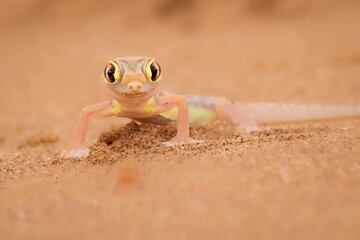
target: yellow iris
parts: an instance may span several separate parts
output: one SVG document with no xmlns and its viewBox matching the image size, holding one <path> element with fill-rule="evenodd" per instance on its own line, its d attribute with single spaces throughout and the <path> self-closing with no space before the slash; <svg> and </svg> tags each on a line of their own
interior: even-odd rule
<svg viewBox="0 0 360 240">
<path fill-rule="evenodd" d="M 121 70 L 118 64 L 114 61 L 110 61 L 111 64 L 115 67 L 115 71 L 113 75 L 114 76 L 115 82 L 119 82 L 121 79 Z"/>
<path fill-rule="evenodd" d="M 151 58 L 146 62 L 145 69 L 145 76 L 147 80 L 151 82 L 155 82 L 160 79 L 160 67 L 155 61 L 155 59 Z"/>
</svg>

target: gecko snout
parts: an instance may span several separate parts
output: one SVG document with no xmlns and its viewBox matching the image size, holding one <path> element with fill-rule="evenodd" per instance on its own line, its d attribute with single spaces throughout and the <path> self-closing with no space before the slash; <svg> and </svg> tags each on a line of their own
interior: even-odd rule
<svg viewBox="0 0 360 240">
<path fill-rule="evenodd" d="M 129 82 L 128 85 L 128 89 L 133 92 L 137 92 L 141 90 L 143 85 L 141 85 L 143 84 L 137 81 L 132 81 L 134 82 Z"/>
</svg>

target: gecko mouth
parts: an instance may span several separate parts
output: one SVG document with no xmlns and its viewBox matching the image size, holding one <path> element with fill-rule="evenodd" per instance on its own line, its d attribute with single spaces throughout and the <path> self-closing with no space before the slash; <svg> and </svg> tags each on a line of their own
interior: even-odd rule
<svg viewBox="0 0 360 240">
<path fill-rule="evenodd" d="M 149 93 L 151 91 L 144 91 L 142 92 L 124 92 L 120 94 L 127 97 L 133 97 L 145 95 Z"/>
</svg>

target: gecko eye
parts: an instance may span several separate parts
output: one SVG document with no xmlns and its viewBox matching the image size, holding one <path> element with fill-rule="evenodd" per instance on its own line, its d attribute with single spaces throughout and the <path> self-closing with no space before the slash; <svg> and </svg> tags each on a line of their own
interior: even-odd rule
<svg viewBox="0 0 360 240">
<path fill-rule="evenodd" d="M 106 79 L 109 83 L 114 83 L 119 81 L 121 77 L 121 72 L 119 66 L 115 63 L 110 62 L 106 67 L 104 71 L 104 75 Z"/>
<path fill-rule="evenodd" d="M 154 82 L 158 80 L 160 76 L 161 72 L 161 69 L 158 63 L 156 63 L 154 59 L 150 59 L 146 64 L 145 71 L 145 75 L 147 80 L 150 81 Z"/>
</svg>

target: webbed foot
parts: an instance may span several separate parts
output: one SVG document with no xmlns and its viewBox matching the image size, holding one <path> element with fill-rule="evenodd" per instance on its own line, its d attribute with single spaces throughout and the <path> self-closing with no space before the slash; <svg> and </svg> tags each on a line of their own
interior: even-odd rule
<svg viewBox="0 0 360 240">
<path fill-rule="evenodd" d="M 203 143 L 204 142 L 203 140 L 199 140 L 193 139 L 189 137 L 185 138 L 177 137 L 177 136 L 175 137 L 169 141 L 165 142 L 163 142 L 163 144 L 169 147 L 180 145 L 193 144 L 199 143 Z"/>
<path fill-rule="evenodd" d="M 68 152 L 67 151 L 66 157 L 69 158 L 76 158 L 87 157 L 89 154 L 89 148 L 83 147 L 85 148 L 82 148 L 71 150 Z"/>
<path fill-rule="evenodd" d="M 243 126 L 245 125 L 241 126 L 240 124 L 239 128 L 240 132 L 248 134 L 258 131 L 259 131 L 259 127 L 256 125 L 247 125 Z"/>
</svg>

